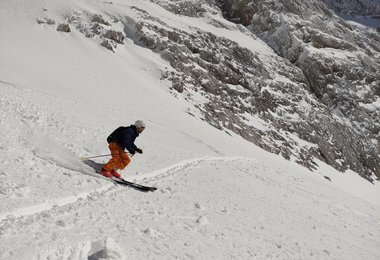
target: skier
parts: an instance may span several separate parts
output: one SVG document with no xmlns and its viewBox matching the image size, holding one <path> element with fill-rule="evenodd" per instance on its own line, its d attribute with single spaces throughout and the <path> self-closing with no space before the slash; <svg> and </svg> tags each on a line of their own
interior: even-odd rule
<svg viewBox="0 0 380 260">
<path fill-rule="evenodd" d="M 112 177 L 121 178 L 121 175 L 116 171 L 124 169 L 130 162 L 130 158 L 125 150 L 126 148 L 132 156 L 137 152 L 141 154 L 143 153 L 142 149 L 138 148 L 134 143 L 135 139 L 142 133 L 145 128 L 145 123 L 141 120 L 137 120 L 134 124 L 127 127 L 121 126 L 111 133 L 107 140 L 112 157 L 108 163 L 104 165 L 101 171 L 101 174 L 106 177 L 110 178 Z"/>
</svg>

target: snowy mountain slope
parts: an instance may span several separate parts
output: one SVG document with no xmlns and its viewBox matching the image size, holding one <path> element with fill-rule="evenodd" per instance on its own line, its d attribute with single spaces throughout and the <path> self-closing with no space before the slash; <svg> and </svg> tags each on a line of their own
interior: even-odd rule
<svg viewBox="0 0 380 260">
<path fill-rule="evenodd" d="M 380 233 L 379 221 L 380 191 L 378 184 L 371 184 L 352 172 L 340 173 L 326 166 L 312 173 L 296 164 L 264 151 L 231 132 L 220 131 L 199 119 L 203 117 L 195 107 L 204 97 L 188 102 L 173 98 L 167 91 L 171 83 L 162 78 L 163 73 L 174 68 L 157 54 L 128 39 L 111 51 L 101 46 L 103 36 L 86 38 L 82 31 L 73 26 L 68 34 L 57 31 L 56 27 L 74 13 L 100 14 L 104 17 L 134 15 L 135 8 L 152 12 L 168 20 L 176 18 L 177 27 L 180 16 L 173 16 L 160 7 L 148 1 L 122 1 L 106 2 L 84 1 L 1 1 L 0 13 L 0 68 L 0 199 L 0 259 L 146 259 L 175 259 L 286 258 L 377 259 Z M 158 192 L 146 194 L 116 186 L 95 174 L 93 169 L 80 161 L 79 156 L 108 154 L 105 137 L 120 124 L 126 125 L 141 117 L 149 127 L 136 141 L 144 150 L 144 154 L 135 156 L 130 166 L 122 173 L 125 178 L 157 186 Z M 37 19 L 44 20 L 46 16 L 57 24 L 38 24 Z M 96 165 L 108 161 L 106 157 L 92 160 Z M 209 24 L 197 19 L 199 26 L 211 28 Z M 261 41 L 258 51 L 270 50 Z M 244 33 L 237 42 L 248 42 Z M 118 31 L 119 22 L 115 22 L 111 27 Z M 87 28 L 82 20 L 80 28 Z M 190 21 L 183 18 L 183 25 Z"/>
<path fill-rule="evenodd" d="M 316 167 L 315 159 L 321 160 L 341 171 L 352 169 L 370 181 L 375 180 L 379 170 L 378 135 L 379 124 L 374 118 L 378 117 L 378 76 L 375 72 L 380 66 L 377 61 L 376 35 L 370 32 L 350 32 L 350 27 L 334 16 L 336 24 L 325 22 L 333 14 L 321 5 L 299 17 L 291 15 L 295 8 L 304 8 L 305 3 L 301 2 L 283 7 L 274 8 L 273 19 L 281 22 L 269 23 L 261 22 L 261 16 L 265 16 L 266 10 L 272 8 L 269 1 L 262 6 L 263 10 L 253 17 L 258 20 L 258 30 L 234 24 L 225 20 L 218 9 L 206 1 L 164 1 L 144 2 L 141 6 L 112 3 L 99 3 L 108 7 L 106 11 L 96 11 L 98 4 L 92 3 L 92 12 L 79 2 L 72 7 L 61 8 L 57 21 L 51 18 L 55 11 L 44 8 L 34 14 L 37 23 L 43 28 L 73 31 L 71 35 L 83 34 L 92 44 L 100 45 L 115 53 L 124 42 L 148 48 L 159 54 L 170 66 L 162 65 L 157 77 L 171 81 L 171 85 L 160 85 L 165 89 L 169 88 L 174 96 L 188 103 L 188 113 L 203 119 L 220 130 L 232 131 L 265 149 L 295 161 L 311 169 Z M 276 12 L 286 7 L 290 14 L 282 21 Z M 268 45 L 247 29 L 251 30 L 267 41 Z M 314 18 L 313 12 L 319 13 Z M 348 43 L 354 39 L 355 44 Z M 256 126 L 259 120 L 261 127 Z"/>
</svg>

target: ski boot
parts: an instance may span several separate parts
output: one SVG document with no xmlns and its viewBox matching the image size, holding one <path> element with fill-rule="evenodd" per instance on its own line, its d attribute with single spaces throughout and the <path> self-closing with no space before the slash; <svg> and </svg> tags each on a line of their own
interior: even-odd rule
<svg viewBox="0 0 380 260">
<path fill-rule="evenodd" d="M 114 177 L 118 179 L 122 178 L 121 177 L 121 175 L 115 170 L 111 170 L 110 175 L 111 173 L 112 177 Z"/>
<path fill-rule="evenodd" d="M 113 176 L 113 174 L 111 172 L 107 171 L 106 170 L 102 168 L 101 172 L 99 173 L 102 175 L 108 178 L 112 178 Z"/>
</svg>

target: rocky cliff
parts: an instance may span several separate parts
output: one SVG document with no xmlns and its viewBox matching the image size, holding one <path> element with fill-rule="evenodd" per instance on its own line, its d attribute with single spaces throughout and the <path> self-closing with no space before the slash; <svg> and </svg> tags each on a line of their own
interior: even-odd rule
<svg viewBox="0 0 380 260">
<path fill-rule="evenodd" d="M 228 20 L 243 25 L 263 40 L 282 58 L 277 67 L 258 70 L 258 66 L 244 64 L 232 54 L 227 55 L 243 67 L 235 71 L 244 78 L 248 76 L 243 68 L 251 67 L 256 73 L 251 77 L 257 79 L 261 77 L 271 79 L 270 74 L 265 72 L 274 70 L 289 80 L 289 82 L 272 81 L 270 84 L 261 78 L 255 89 L 238 81 L 234 83 L 250 91 L 249 97 L 252 98 L 248 112 L 255 115 L 274 126 L 262 132 L 256 129 L 236 128 L 232 115 L 219 117 L 213 116 L 218 122 L 229 121 L 226 126 L 271 151 L 282 154 L 288 158 L 295 156 L 300 163 L 312 167 L 313 158 L 318 158 L 341 170 L 351 168 L 370 180 L 372 174 L 380 175 L 379 138 L 379 113 L 380 77 L 378 73 L 380 68 L 379 49 L 379 34 L 373 30 L 357 30 L 337 16 L 323 2 L 313 1 L 291 1 L 287 0 L 277 1 L 229 1 L 214 1 Z M 242 106 L 242 102 L 232 103 L 229 110 L 235 116 L 241 112 L 237 108 Z M 315 145 L 303 146 L 289 135 L 294 135 Z M 219 86 L 211 89 L 221 89 L 224 82 L 219 80 Z M 248 60 L 253 61 L 251 57 L 244 55 Z M 216 106 L 217 102 L 211 102 L 212 106 Z"/>
<path fill-rule="evenodd" d="M 234 1 L 225 0 L 221 1 L 154 1 L 173 12 L 193 16 L 206 16 L 211 6 L 216 6 L 220 9 L 211 9 L 220 13 L 227 19 L 239 25 L 239 30 L 247 29 L 267 43 L 278 56 L 271 56 L 272 62 L 243 48 L 235 43 L 216 36 L 199 32 L 195 34 L 177 31 L 174 38 L 169 36 L 165 44 L 153 45 L 149 43 L 149 36 L 142 32 L 140 37 L 147 46 L 163 54 L 182 75 L 171 77 L 175 86 L 186 83 L 192 88 L 202 91 L 209 100 L 201 109 L 209 122 L 217 127 L 230 129 L 270 151 L 281 154 L 288 159 L 295 158 L 298 162 L 311 168 L 315 163 L 313 158 L 317 158 L 343 171 L 349 168 L 358 172 L 370 181 L 375 175 L 380 176 L 379 136 L 380 100 L 380 49 L 378 44 L 380 36 L 375 30 L 365 30 L 354 28 L 339 17 L 321 1 L 269 0 L 250 1 L 246 0 Z M 247 123 L 247 115 L 255 117 L 257 122 L 264 122 L 265 127 L 254 124 Z M 168 33 L 161 28 L 160 38 L 166 37 Z"/>
</svg>

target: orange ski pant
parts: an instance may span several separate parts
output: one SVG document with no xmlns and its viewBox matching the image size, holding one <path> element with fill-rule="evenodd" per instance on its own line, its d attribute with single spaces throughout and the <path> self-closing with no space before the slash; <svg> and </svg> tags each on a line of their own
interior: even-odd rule
<svg viewBox="0 0 380 260">
<path fill-rule="evenodd" d="M 110 143 L 109 146 L 109 150 L 110 148 L 112 158 L 110 160 L 107 164 L 103 166 L 103 169 L 107 171 L 116 170 L 120 169 L 121 170 L 125 168 L 130 162 L 130 159 L 127 153 L 116 143 Z"/>
</svg>

